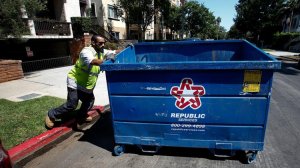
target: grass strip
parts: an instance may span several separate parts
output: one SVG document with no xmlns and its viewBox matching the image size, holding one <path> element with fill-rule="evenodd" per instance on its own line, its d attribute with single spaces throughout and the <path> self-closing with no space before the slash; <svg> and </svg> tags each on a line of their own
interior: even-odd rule
<svg viewBox="0 0 300 168">
<path fill-rule="evenodd" d="M 43 97 L 34 99 L 20 102 L 14 102 L 4 99 L 0 99 L 0 138 L 1 138 L 5 148 L 9 149 L 33 137 L 38 135 L 46 130 L 44 126 L 44 118 L 47 113 L 49 109 L 57 107 L 66 101 L 55 97 L 45 96 Z"/>
</svg>

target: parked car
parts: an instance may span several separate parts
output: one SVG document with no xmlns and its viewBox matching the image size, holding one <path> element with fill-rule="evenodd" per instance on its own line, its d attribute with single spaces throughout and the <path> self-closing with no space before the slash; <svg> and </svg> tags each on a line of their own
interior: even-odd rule
<svg viewBox="0 0 300 168">
<path fill-rule="evenodd" d="M 7 151 L 5 150 L 2 144 L 1 138 L 0 140 L 0 168 L 10 168 L 12 167 L 10 158 Z"/>
</svg>

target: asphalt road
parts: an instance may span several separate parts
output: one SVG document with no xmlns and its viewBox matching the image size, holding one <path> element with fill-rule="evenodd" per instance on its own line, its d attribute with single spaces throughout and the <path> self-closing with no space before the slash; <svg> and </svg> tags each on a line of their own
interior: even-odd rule
<svg viewBox="0 0 300 168">
<path fill-rule="evenodd" d="M 300 159 L 300 70 L 296 69 L 296 63 L 284 63 L 282 69 L 274 75 L 272 95 L 266 135 L 265 140 L 265 147 L 263 152 L 259 152 L 256 161 L 252 164 L 248 165 L 241 162 L 241 158 L 237 156 L 229 158 L 216 158 L 211 156 L 207 150 L 203 149 L 177 148 L 162 148 L 156 155 L 149 155 L 141 153 L 140 150 L 133 146 L 128 147 L 126 153 L 118 157 L 112 156 L 113 144 L 113 135 L 109 113 L 97 121 L 83 132 L 76 132 L 70 137 L 42 155 L 28 162 L 24 167 L 29 168 L 50 168 L 61 168 L 70 167 L 74 168 L 78 167 L 87 168 L 107 168 L 111 167 L 116 168 L 139 168 L 143 167 L 148 168 L 165 168 L 169 167 L 176 168 L 192 167 L 203 168 L 213 167 L 224 168 L 241 167 L 286 168 L 298 168 Z"/>
</svg>

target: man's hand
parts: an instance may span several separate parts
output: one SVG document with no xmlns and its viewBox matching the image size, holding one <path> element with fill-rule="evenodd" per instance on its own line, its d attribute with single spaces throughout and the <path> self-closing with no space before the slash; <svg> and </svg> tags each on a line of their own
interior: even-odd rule
<svg viewBox="0 0 300 168">
<path fill-rule="evenodd" d="M 108 52 L 105 56 L 105 60 L 112 60 L 110 61 L 115 62 L 115 54 L 112 52 Z"/>
<path fill-rule="evenodd" d="M 99 59 L 93 59 L 90 64 L 93 65 L 99 65 L 103 63 L 103 60 Z"/>
<path fill-rule="evenodd" d="M 131 43 L 128 43 L 125 48 L 129 47 L 133 48 L 135 46 Z"/>
</svg>

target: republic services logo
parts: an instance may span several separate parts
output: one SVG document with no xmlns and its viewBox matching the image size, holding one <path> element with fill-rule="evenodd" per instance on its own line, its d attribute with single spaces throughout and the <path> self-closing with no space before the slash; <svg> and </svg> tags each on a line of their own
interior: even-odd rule
<svg viewBox="0 0 300 168">
<path fill-rule="evenodd" d="M 200 96 L 206 95 L 205 94 L 205 89 L 203 86 L 199 85 L 194 85 L 193 80 L 190 78 L 183 78 L 181 82 L 179 87 L 177 86 L 173 86 L 170 91 L 170 94 L 176 98 L 175 105 L 178 109 L 182 110 L 189 106 L 193 109 L 195 110 L 201 107 L 201 103 Z"/>
</svg>

